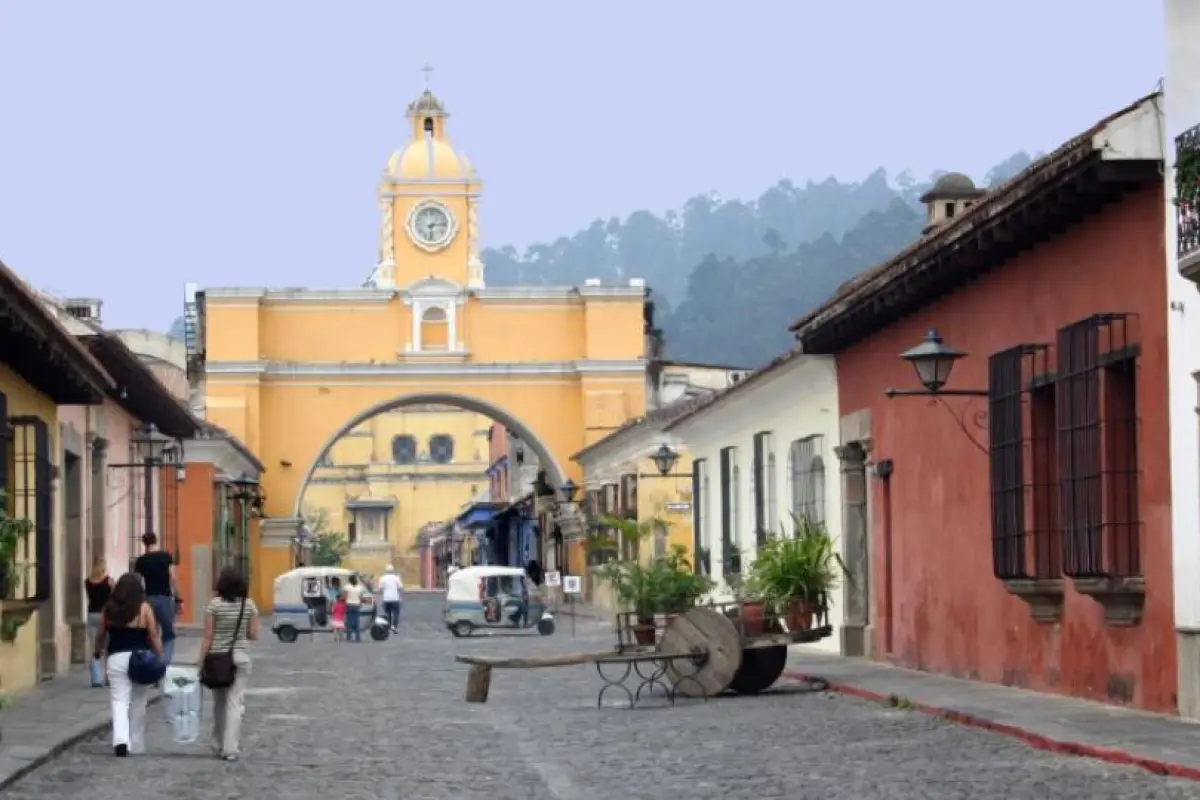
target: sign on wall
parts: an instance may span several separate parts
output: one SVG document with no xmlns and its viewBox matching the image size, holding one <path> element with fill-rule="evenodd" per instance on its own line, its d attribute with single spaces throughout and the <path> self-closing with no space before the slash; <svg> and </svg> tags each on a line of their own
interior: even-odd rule
<svg viewBox="0 0 1200 800">
<path fill-rule="evenodd" d="M 545 586 L 556 588 L 561 585 L 561 573 L 558 571 L 549 571 L 545 573 Z"/>
</svg>

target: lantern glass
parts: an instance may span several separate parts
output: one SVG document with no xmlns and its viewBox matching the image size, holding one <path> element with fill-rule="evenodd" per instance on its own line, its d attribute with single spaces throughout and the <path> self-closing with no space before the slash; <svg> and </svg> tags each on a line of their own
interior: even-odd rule
<svg viewBox="0 0 1200 800">
<path fill-rule="evenodd" d="M 172 440 L 160 432 L 155 425 L 151 423 L 144 427 L 133 441 L 143 459 L 149 459 L 156 462 L 162 461 L 165 452 L 172 445 Z"/>
<path fill-rule="evenodd" d="M 921 384 L 931 393 L 939 392 L 947 383 L 955 362 L 966 354 L 946 345 L 942 338 L 935 329 L 930 329 L 920 344 L 901 354 L 901 358 L 911 363 Z"/>
<path fill-rule="evenodd" d="M 666 444 L 662 444 L 654 454 L 653 459 L 660 474 L 664 476 L 668 475 L 673 469 L 678 459 L 678 454 Z"/>
</svg>

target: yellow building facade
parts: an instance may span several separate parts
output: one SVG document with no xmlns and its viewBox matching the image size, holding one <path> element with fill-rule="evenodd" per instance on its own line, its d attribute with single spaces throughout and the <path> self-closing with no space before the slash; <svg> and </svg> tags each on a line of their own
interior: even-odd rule
<svg viewBox="0 0 1200 800">
<path fill-rule="evenodd" d="M 425 524 L 453 519 L 463 505 L 488 488 L 488 431 L 492 421 L 483 415 L 446 406 L 429 405 L 381 414 L 361 423 L 337 441 L 313 475 L 301 511 L 311 530 L 319 524 L 346 537 L 351 547 L 346 565 L 369 575 L 381 575 L 389 562 L 394 565 L 407 586 L 420 586 L 420 559 L 416 537 Z"/>
<path fill-rule="evenodd" d="M 197 291 L 187 313 L 191 375 L 203 394 L 206 416 L 246 443 L 266 465 L 267 513 L 255 557 L 255 600 L 270 606 L 272 579 L 294 563 L 293 544 L 320 460 L 334 441 L 378 413 L 416 405 L 447 404 L 486 415 L 515 430 L 541 457 L 550 481 L 582 480 L 569 455 L 644 412 L 646 288 L 640 279 L 623 286 L 487 286 L 481 248 L 478 205 L 483 186 L 471 163 L 449 143 L 445 108 L 428 90 L 408 107 L 408 141 L 389 158 L 377 192 L 381 216 L 378 261 L 364 287 L 335 289 L 209 288 Z"/>
</svg>

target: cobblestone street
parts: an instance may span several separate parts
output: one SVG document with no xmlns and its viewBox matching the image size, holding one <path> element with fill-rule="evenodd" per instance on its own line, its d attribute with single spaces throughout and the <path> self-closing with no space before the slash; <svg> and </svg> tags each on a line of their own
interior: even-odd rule
<svg viewBox="0 0 1200 800">
<path fill-rule="evenodd" d="M 241 762 L 223 763 L 210 758 L 206 739 L 189 746 L 172 745 L 160 707 L 151 709 L 150 754 L 125 760 L 112 757 L 107 732 L 78 744 L 5 791 L 6 800 L 42 800 L 85 795 L 90 800 L 255 798 L 356 798 L 419 800 L 573 800 L 834 798 L 982 798 L 1200 798 L 1200 783 L 1172 780 L 1138 770 L 1039 752 L 1014 740 L 903 711 L 783 684 L 770 696 L 720 698 L 707 703 L 682 700 L 674 709 L 652 705 L 636 711 L 595 707 L 599 682 L 593 667 L 495 672 L 487 705 L 464 704 L 465 667 L 452 663 L 455 652 L 506 654 L 568 652 L 610 647 L 608 625 L 580 619 L 574 639 L 564 617 L 555 637 L 511 636 L 455 640 L 439 625 L 440 595 L 413 596 L 408 599 L 401 635 L 383 643 L 339 644 L 320 638 L 284 646 L 273 639 L 258 645 Z"/>
</svg>

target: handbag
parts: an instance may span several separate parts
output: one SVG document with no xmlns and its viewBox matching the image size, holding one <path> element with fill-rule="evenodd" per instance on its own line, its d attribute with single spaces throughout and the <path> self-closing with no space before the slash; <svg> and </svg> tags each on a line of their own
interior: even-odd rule
<svg viewBox="0 0 1200 800">
<path fill-rule="evenodd" d="M 128 665 L 128 676 L 132 682 L 141 685 L 152 685 L 158 683 L 166 673 L 166 664 L 164 660 L 156 655 L 153 651 L 145 649 L 139 649 L 131 652 Z"/>
<path fill-rule="evenodd" d="M 202 665 L 200 675 L 200 683 L 211 690 L 227 689 L 235 683 L 237 668 L 233 658 L 233 654 L 246 606 L 246 599 L 243 598 L 228 650 L 207 654 Z"/>
</svg>

